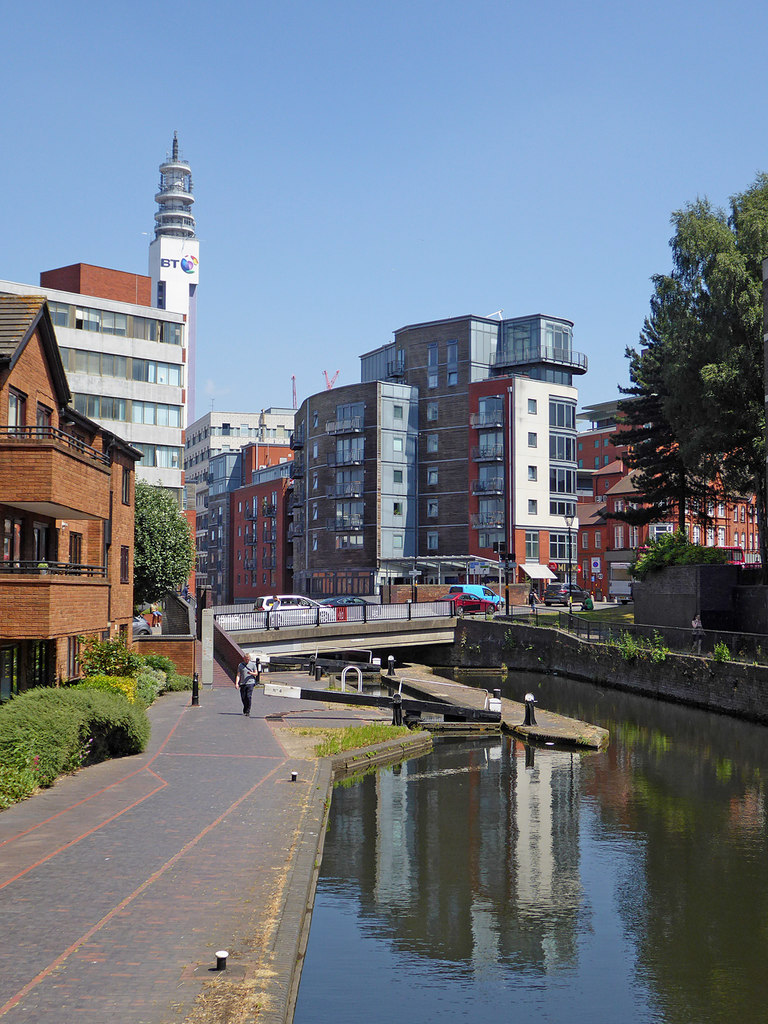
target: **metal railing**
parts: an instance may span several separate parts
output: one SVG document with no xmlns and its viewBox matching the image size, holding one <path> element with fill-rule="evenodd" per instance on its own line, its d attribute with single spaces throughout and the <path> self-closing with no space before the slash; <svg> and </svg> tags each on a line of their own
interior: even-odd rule
<svg viewBox="0 0 768 1024">
<path fill-rule="evenodd" d="M 66 562 L 31 560 L 10 560 L 0 562 L 0 573 L 40 576 L 45 575 L 85 576 L 90 577 L 105 578 L 107 574 L 105 565 L 90 565 Z"/>
<path fill-rule="evenodd" d="M 399 604 L 373 604 L 342 606 L 319 605 L 314 607 L 289 609 L 274 612 L 262 611 L 244 611 L 242 605 L 219 606 L 213 609 L 215 619 L 222 630 L 227 631 L 256 630 L 325 625 L 339 622 L 362 623 L 382 621 L 410 621 L 415 619 L 455 617 L 454 601 L 434 601 L 430 602 Z"/>
<path fill-rule="evenodd" d="M 326 422 L 325 428 L 327 434 L 354 433 L 361 432 L 364 428 L 363 416 L 354 416 L 345 418 L 332 420 Z"/>
<path fill-rule="evenodd" d="M 504 448 L 502 444 L 489 444 L 491 445 L 477 446 L 472 448 L 472 457 L 473 461 L 495 461 L 502 460 L 504 456 Z"/>
<path fill-rule="evenodd" d="M 107 467 L 111 465 L 111 461 L 108 456 L 87 444 L 77 437 L 57 428 L 45 426 L 21 426 L 17 427 L 0 427 L 0 439 L 6 439 L 23 442 L 53 442 L 57 445 L 92 459 Z"/>
</svg>

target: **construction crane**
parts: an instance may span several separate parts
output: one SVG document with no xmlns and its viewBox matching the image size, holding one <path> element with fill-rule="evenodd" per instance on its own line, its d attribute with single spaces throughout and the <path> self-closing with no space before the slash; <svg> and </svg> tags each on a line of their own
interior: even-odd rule
<svg viewBox="0 0 768 1024">
<path fill-rule="evenodd" d="M 292 408 L 296 409 L 297 407 L 296 378 L 295 375 L 291 375 L 292 389 Z"/>
<path fill-rule="evenodd" d="M 329 379 L 328 372 L 324 370 L 323 373 L 325 378 L 326 384 L 326 389 L 329 390 L 333 388 L 336 381 L 339 375 L 339 370 L 336 371 L 332 378 Z"/>
</svg>

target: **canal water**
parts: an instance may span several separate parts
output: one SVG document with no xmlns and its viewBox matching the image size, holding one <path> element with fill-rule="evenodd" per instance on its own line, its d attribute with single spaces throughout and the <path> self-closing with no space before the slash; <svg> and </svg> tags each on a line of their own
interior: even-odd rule
<svg viewBox="0 0 768 1024">
<path fill-rule="evenodd" d="M 723 717 L 634 697 L 563 679 L 518 675 L 507 680 L 506 695 L 519 699 L 530 688 L 541 706 L 609 728 L 612 744 L 602 753 L 531 749 L 508 737 L 476 741 L 440 741 L 433 753 L 335 790 L 309 942 L 294 1024 L 386 1024 L 535 1021 L 550 1024 L 664 1022 L 668 1024 L 754 1024 L 768 1020 L 768 840 L 764 786 L 768 773 L 768 730 Z"/>
</svg>

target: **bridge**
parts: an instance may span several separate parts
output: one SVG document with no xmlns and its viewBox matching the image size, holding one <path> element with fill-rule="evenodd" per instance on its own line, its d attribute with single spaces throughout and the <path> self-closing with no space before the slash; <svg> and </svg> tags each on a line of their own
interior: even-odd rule
<svg viewBox="0 0 768 1024">
<path fill-rule="evenodd" d="M 227 647 L 227 637 L 240 648 L 267 661 L 270 655 L 309 655 L 341 650 L 368 651 L 435 644 L 451 644 L 454 639 L 456 620 L 452 602 L 441 601 L 398 605 L 372 605 L 341 608 L 299 609 L 275 613 L 246 611 L 242 606 L 226 606 L 204 610 L 202 615 L 203 683 L 212 679 L 214 651 Z"/>
</svg>

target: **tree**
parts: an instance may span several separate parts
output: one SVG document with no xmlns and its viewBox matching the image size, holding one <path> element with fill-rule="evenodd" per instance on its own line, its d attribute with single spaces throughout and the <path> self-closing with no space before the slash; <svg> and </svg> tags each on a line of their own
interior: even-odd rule
<svg viewBox="0 0 768 1024">
<path fill-rule="evenodd" d="M 655 276 L 651 312 L 641 335 L 642 351 L 628 350 L 636 395 L 655 405 L 660 430 L 677 470 L 667 474 L 666 497 L 679 508 L 683 493 L 695 496 L 704 484 L 716 482 L 725 498 L 755 494 L 760 526 L 760 543 L 764 574 L 768 568 L 766 521 L 765 401 L 762 326 L 763 309 L 761 264 L 768 251 L 768 175 L 762 173 L 746 191 L 731 197 L 729 213 L 715 208 L 705 199 L 699 199 L 671 215 L 675 231 L 671 241 L 673 268 L 671 274 Z M 639 472 L 659 484 L 661 497 L 665 494 L 664 473 L 658 471 L 658 455 L 651 445 L 632 454 Z"/>
<path fill-rule="evenodd" d="M 134 601 L 138 605 L 158 600 L 168 592 L 176 589 L 187 580 L 194 564 L 195 549 L 188 523 L 181 513 L 173 496 L 164 488 L 137 481 L 135 503 Z"/>
</svg>

